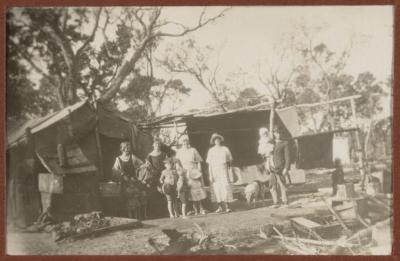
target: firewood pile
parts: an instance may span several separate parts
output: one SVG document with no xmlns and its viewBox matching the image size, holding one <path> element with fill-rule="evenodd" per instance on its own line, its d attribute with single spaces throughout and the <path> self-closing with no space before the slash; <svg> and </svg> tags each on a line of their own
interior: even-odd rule
<svg viewBox="0 0 400 261">
<path fill-rule="evenodd" d="M 75 215 L 72 222 L 63 222 L 58 224 L 53 227 L 52 232 L 53 237 L 56 242 L 64 238 L 79 234 L 90 232 L 100 228 L 102 228 L 110 226 L 110 219 L 104 216 L 102 212 L 96 211 L 91 213 L 81 214 Z"/>
</svg>

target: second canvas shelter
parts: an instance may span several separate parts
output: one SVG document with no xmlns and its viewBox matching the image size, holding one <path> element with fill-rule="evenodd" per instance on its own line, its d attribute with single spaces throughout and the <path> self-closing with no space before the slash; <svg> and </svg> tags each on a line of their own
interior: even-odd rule
<svg viewBox="0 0 400 261">
<path fill-rule="evenodd" d="M 212 134 L 216 132 L 224 136 L 225 140 L 225 145 L 231 150 L 233 157 L 233 164 L 235 168 L 243 173 L 243 182 L 249 182 L 257 178 L 257 173 L 261 172 L 257 168 L 262 162 L 262 158 L 257 153 L 259 134 L 259 128 L 264 127 L 269 128 L 271 113 L 270 104 L 260 104 L 226 112 L 209 112 L 205 111 L 188 113 L 179 115 L 166 115 L 151 122 L 143 124 L 143 128 L 175 128 L 183 126 L 185 130 L 184 133 L 188 135 L 191 145 L 197 149 L 202 157 L 206 159 L 208 149 L 210 148 L 210 138 Z M 332 142 L 335 131 L 327 133 L 321 133 L 313 135 L 302 136 L 300 132 L 299 119 L 295 107 L 275 110 L 274 121 L 274 125 L 280 127 L 283 131 L 283 139 L 288 140 L 290 145 L 292 163 L 293 168 L 305 168 L 332 167 Z M 307 157 L 312 154 L 305 154 L 304 151 L 312 150 L 310 144 L 317 144 L 318 157 Z M 207 172 L 207 167 L 204 162 L 203 170 L 205 173 L 205 182 L 208 183 Z M 337 130 L 341 132 L 350 130 Z M 304 143 L 307 139 L 308 145 Z"/>
</svg>

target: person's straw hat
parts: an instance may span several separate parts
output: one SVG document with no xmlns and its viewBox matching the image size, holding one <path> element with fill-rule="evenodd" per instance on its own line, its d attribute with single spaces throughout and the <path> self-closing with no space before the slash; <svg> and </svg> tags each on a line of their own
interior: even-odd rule
<svg viewBox="0 0 400 261">
<path fill-rule="evenodd" d="M 212 134 L 210 141 L 211 146 L 212 145 L 214 144 L 214 140 L 218 138 L 223 142 L 224 141 L 224 137 L 221 135 L 217 133 L 213 133 L 215 134 Z"/>
</svg>

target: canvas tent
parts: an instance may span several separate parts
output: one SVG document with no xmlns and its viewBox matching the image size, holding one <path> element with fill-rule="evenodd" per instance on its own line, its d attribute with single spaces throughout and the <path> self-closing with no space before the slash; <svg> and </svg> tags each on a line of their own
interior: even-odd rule
<svg viewBox="0 0 400 261">
<path fill-rule="evenodd" d="M 109 110 L 99 103 L 92 104 L 85 100 L 38 119 L 31 120 L 7 134 L 7 178 L 8 212 L 9 216 L 20 220 L 20 224 L 28 224 L 36 219 L 40 212 L 51 206 L 56 214 L 61 218 L 78 213 L 102 208 L 102 203 L 98 191 L 98 182 L 110 180 L 112 164 L 119 151 L 119 142 L 129 140 L 132 144 L 133 151 L 138 157 L 143 159 L 151 149 L 152 141 L 151 135 L 139 129 L 128 119 L 119 113 Z"/>
<path fill-rule="evenodd" d="M 184 114 L 174 115 L 166 115 L 149 122 L 141 124 L 145 128 L 175 128 L 183 125 L 186 129 L 185 133 L 189 136 L 191 145 L 196 148 L 205 160 L 210 145 L 209 141 L 212 133 L 217 132 L 225 137 L 225 144 L 231 150 L 234 160 L 233 165 L 242 172 L 243 180 L 245 182 L 260 178 L 261 171 L 254 166 L 262 164 L 262 159 L 257 153 L 259 135 L 258 131 L 260 127 L 265 127 L 269 128 L 269 124 L 271 112 L 270 104 L 267 103 L 225 112 L 198 111 Z M 275 110 L 274 124 L 280 127 L 284 131 L 283 139 L 288 140 L 290 145 L 293 168 L 302 168 L 306 169 L 324 167 L 331 167 L 332 163 L 332 140 L 335 132 L 314 134 L 304 136 L 300 132 L 299 118 L 295 107 L 289 107 Z M 203 169 L 207 177 L 207 167 L 204 163 Z M 351 131 L 356 129 L 349 130 L 337 130 L 340 131 Z"/>
</svg>

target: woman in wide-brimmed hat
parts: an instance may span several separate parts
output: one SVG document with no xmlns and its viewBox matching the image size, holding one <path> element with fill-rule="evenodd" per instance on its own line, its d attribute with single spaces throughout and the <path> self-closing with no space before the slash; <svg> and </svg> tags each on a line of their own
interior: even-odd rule
<svg viewBox="0 0 400 261">
<path fill-rule="evenodd" d="M 189 191 L 189 200 L 193 202 L 193 207 L 196 215 L 206 213 L 203 206 L 202 202 L 206 197 L 206 193 L 204 189 L 203 179 L 201 169 L 201 163 L 203 160 L 198 151 L 194 148 L 190 146 L 189 140 L 187 136 L 184 136 L 180 139 L 181 147 L 176 154 L 176 158 L 179 160 L 180 164 L 186 173 L 188 183 Z"/>
<path fill-rule="evenodd" d="M 219 205 L 218 209 L 215 211 L 218 213 L 223 211 L 222 207 L 224 206 L 226 212 L 230 212 L 231 210 L 229 207 L 228 203 L 233 201 L 233 195 L 231 186 L 229 178 L 229 169 L 231 168 L 232 156 L 230 151 L 227 147 L 222 145 L 224 138 L 219 134 L 215 133 L 211 136 L 210 143 L 214 146 L 209 149 L 207 156 L 207 161 L 209 168 L 210 182 L 212 183 L 216 198 Z"/>
</svg>

